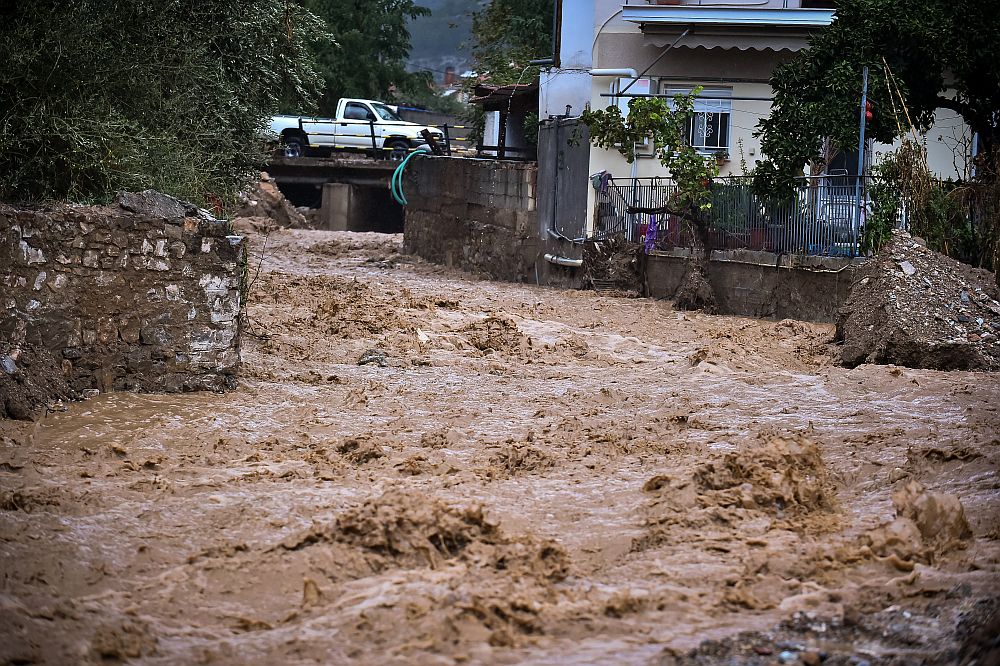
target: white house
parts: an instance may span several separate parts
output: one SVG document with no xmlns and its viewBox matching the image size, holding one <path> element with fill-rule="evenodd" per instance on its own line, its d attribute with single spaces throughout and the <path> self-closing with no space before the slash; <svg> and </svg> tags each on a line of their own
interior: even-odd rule
<svg viewBox="0 0 1000 666">
<path fill-rule="evenodd" d="M 632 0 L 628 5 L 614 0 L 561 0 L 558 66 L 542 72 L 540 79 L 539 118 L 559 115 L 579 115 L 587 105 L 595 110 L 616 102 L 626 108 L 628 99 L 609 96 L 631 84 L 626 93 L 671 94 L 701 85 L 704 89 L 695 109 L 700 112 L 690 128 L 691 144 L 721 156 L 720 175 L 741 174 L 744 162 L 749 169 L 761 158 L 759 141 L 752 136 L 759 119 L 770 114 L 772 91 L 768 82 L 773 69 L 807 47 L 809 36 L 829 25 L 834 16 L 836 0 Z M 971 134 L 957 114 L 942 110 L 926 140 L 931 168 L 943 177 L 965 176 Z M 594 148 L 590 152 L 590 173 L 605 170 L 616 177 L 663 175 L 663 168 L 648 151 L 630 166 L 618 153 Z M 888 150 L 890 146 L 876 146 L 875 152 Z"/>
</svg>

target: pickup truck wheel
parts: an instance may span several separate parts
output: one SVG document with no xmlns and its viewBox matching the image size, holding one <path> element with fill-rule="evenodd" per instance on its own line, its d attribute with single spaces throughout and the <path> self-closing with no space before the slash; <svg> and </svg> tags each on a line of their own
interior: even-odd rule
<svg viewBox="0 0 1000 666">
<path fill-rule="evenodd" d="M 389 153 L 389 158 L 398 161 L 404 159 L 409 152 L 409 143 L 404 140 L 394 140 L 387 143 L 386 147 L 392 149 Z"/>
<path fill-rule="evenodd" d="M 305 152 L 305 148 L 302 141 L 299 137 L 289 136 L 284 138 L 284 157 L 295 158 L 303 156 Z"/>
</svg>

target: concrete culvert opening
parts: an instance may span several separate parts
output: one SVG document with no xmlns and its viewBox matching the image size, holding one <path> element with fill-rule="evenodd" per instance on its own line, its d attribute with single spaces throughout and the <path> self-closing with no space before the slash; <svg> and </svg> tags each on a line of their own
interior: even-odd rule
<svg viewBox="0 0 1000 666">
<path fill-rule="evenodd" d="M 293 206 L 297 207 L 320 208 L 322 201 L 322 186 L 310 183 L 300 183 L 276 182 L 278 188 L 283 195 Z"/>
<path fill-rule="evenodd" d="M 313 227 L 321 230 L 391 233 L 403 233 L 404 208 L 393 200 L 388 188 L 380 185 L 360 185 L 337 183 L 314 184 L 281 182 L 278 187 L 287 200 L 296 207 L 308 207 L 316 212 L 309 216 Z"/>
<path fill-rule="evenodd" d="M 383 186 L 368 186 L 334 183 L 328 183 L 323 186 L 320 228 L 335 231 L 346 231 L 392 233 L 402 233 L 404 226 L 404 211 L 402 206 L 393 200 L 388 189 Z"/>
</svg>

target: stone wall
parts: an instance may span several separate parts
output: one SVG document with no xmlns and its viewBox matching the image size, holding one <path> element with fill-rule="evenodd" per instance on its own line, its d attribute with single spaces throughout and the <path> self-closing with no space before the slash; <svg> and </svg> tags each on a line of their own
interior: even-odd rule
<svg viewBox="0 0 1000 666">
<path fill-rule="evenodd" d="M 539 237 L 536 204 L 537 168 L 535 164 L 481 159 L 432 157 L 419 157 L 410 162 L 404 177 L 404 189 L 408 204 L 405 211 L 404 246 L 406 251 L 433 262 L 485 274 L 497 279 L 512 281 L 535 281 L 536 262 L 543 262 L 540 257 L 543 245 Z"/>
<path fill-rule="evenodd" d="M 220 390 L 234 386 L 239 362 L 241 288 L 246 248 L 241 236 L 228 236 L 225 224 L 190 207 L 167 206 L 168 212 L 112 207 L 57 206 L 53 208 L 19 209 L 0 205 L 0 341 L 11 347 L 27 345 L 52 351 L 61 364 L 62 371 L 73 389 L 172 391 L 201 389 Z"/>
<path fill-rule="evenodd" d="M 714 251 L 707 272 L 707 279 L 715 297 L 718 313 L 752 317 L 782 319 L 787 318 L 826 323 L 835 323 L 839 308 L 844 304 L 850 292 L 853 274 L 860 260 L 834 257 L 803 257 L 746 250 Z M 658 252 L 645 257 L 644 276 L 644 291 L 647 296 L 673 299 L 692 263 L 689 251 L 679 250 L 674 253 Z"/>
</svg>

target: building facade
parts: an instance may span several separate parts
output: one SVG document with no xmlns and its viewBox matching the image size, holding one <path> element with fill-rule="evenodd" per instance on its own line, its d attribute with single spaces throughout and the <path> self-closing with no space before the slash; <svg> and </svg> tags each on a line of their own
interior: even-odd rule
<svg viewBox="0 0 1000 666">
<path fill-rule="evenodd" d="M 562 0 L 558 64 L 540 75 L 539 117 L 577 116 L 586 108 L 599 109 L 615 103 L 627 110 L 628 97 L 614 97 L 614 93 L 628 88 L 626 94 L 673 94 L 704 87 L 696 106 L 697 114 L 689 128 L 689 141 L 707 155 L 717 156 L 721 175 L 740 175 L 762 159 L 759 141 L 753 135 L 759 120 L 770 113 L 772 92 L 768 81 L 774 69 L 808 47 L 809 37 L 833 21 L 835 0 L 755 0 L 724 2 L 689 0 L 634 0 L 627 5 L 615 0 Z M 967 177 L 971 131 L 954 112 L 941 110 L 934 126 L 925 138 L 931 169 L 942 178 Z M 617 178 L 667 175 L 650 148 L 639 148 L 637 160 L 631 165 L 616 152 L 590 148 L 590 173 L 605 171 Z M 875 145 L 873 156 L 891 150 L 891 146 Z M 595 196 L 591 191 L 590 210 Z"/>
</svg>

